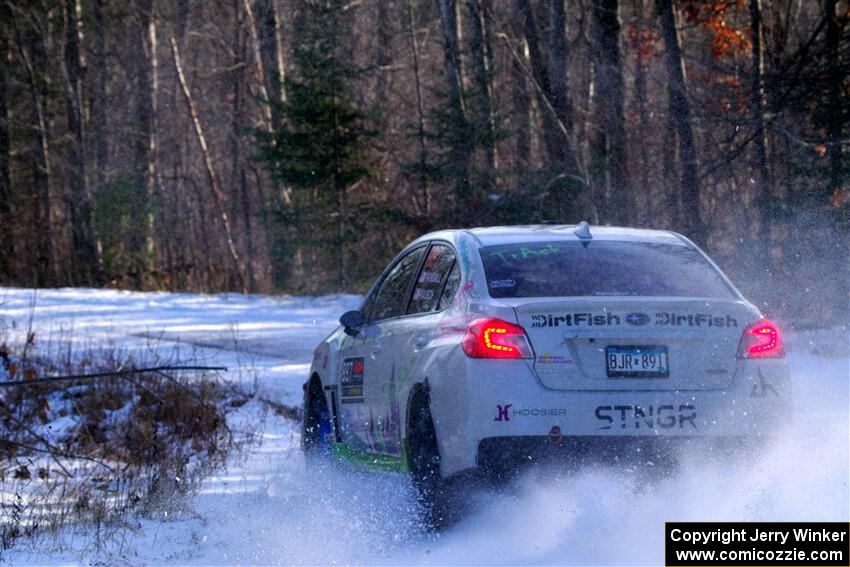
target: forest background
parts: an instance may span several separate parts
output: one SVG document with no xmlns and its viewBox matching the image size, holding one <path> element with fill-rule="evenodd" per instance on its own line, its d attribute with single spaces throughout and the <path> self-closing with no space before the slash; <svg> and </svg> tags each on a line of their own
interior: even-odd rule
<svg viewBox="0 0 850 567">
<path fill-rule="evenodd" d="M 1 0 L 0 19 L 0 284 L 32 287 L 89 286 L 217 292 L 298 293 L 362 292 L 404 243 L 430 229 L 556 221 L 675 229 L 702 245 L 743 290 L 771 315 L 806 325 L 847 322 L 850 297 L 850 45 L 848 1 L 840 0 Z"/>
</svg>

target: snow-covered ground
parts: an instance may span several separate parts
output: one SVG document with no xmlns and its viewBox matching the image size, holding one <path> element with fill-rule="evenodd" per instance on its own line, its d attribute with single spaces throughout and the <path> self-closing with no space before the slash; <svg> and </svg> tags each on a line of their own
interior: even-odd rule
<svg viewBox="0 0 850 567">
<path fill-rule="evenodd" d="M 102 540 L 90 529 L 69 530 L 34 543 L 23 541 L 1 557 L 13 564 L 110 563 L 157 564 L 661 564 L 663 555 L 663 522 L 677 520 L 849 520 L 848 451 L 850 392 L 846 328 L 788 335 L 789 358 L 794 378 L 794 419 L 777 444 L 733 463 L 687 465 L 677 475 L 647 483 L 649 472 L 598 468 L 569 476 L 530 474 L 510 490 L 498 494 L 484 490 L 471 496 L 479 502 L 475 512 L 452 529 L 438 536 L 425 534 L 418 525 L 416 504 L 404 477 L 337 470 L 306 474 L 300 454 L 298 424 L 270 413 L 260 401 L 249 402 L 232 415 L 231 427 L 260 428 L 259 442 L 230 462 L 226 472 L 206 480 L 184 511 L 159 520 L 141 519 L 120 537 Z M 335 327 L 337 316 L 360 301 L 355 295 L 310 298 L 121 292 L 108 290 L 25 290 L 0 288 L 0 325 L 7 335 L 21 341 L 30 325 L 41 341 L 54 340 L 56 349 L 70 341 L 86 347 L 109 345 L 149 358 L 156 354 L 176 361 L 190 355 L 204 363 L 230 367 L 227 378 L 257 389 L 258 396 L 298 406 L 312 348 Z"/>
</svg>

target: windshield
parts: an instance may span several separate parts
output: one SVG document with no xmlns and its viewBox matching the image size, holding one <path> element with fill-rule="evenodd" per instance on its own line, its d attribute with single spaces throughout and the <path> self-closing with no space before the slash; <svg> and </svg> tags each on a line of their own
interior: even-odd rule
<svg viewBox="0 0 850 567">
<path fill-rule="evenodd" d="M 576 241 L 557 241 L 545 243 L 523 243 L 485 247 L 480 250 L 490 295 L 495 298 L 555 297 L 580 296 L 657 296 L 730 298 L 735 296 L 718 271 L 695 249 L 682 245 L 625 241 L 593 241 L 586 245 Z"/>
</svg>

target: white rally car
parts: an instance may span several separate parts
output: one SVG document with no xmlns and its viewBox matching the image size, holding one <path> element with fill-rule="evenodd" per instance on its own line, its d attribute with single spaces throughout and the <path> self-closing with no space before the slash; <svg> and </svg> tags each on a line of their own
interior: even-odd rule
<svg viewBox="0 0 850 567">
<path fill-rule="evenodd" d="M 550 225 L 449 230 L 428 234 L 412 242 L 390 263 L 368 293 L 360 309 L 342 315 L 341 326 L 316 349 L 304 397 L 303 446 L 307 452 L 331 453 L 348 460 L 384 470 L 409 471 L 427 500 L 444 479 L 469 471 L 499 474 L 546 455 L 575 453 L 587 448 L 640 452 L 649 444 L 669 444 L 693 439 L 732 440 L 769 434 L 790 412 L 790 383 L 779 329 L 746 300 L 710 259 L 687 238 L 672 232 L 581 225 Z"/>
</svg>

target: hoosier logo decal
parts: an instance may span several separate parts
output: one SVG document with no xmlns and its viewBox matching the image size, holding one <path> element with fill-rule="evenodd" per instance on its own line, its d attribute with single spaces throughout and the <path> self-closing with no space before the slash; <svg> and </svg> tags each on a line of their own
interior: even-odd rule
<svg viewBox="0 0 850 567">
<path fill-rule="evenodd" d="M 509 411 L 513 404 L 499 405 L 497 403 L 497 415 L 493 420 L 498 422 L 505 421 L 510 421 L 510 416 Z"/>
</svg>

